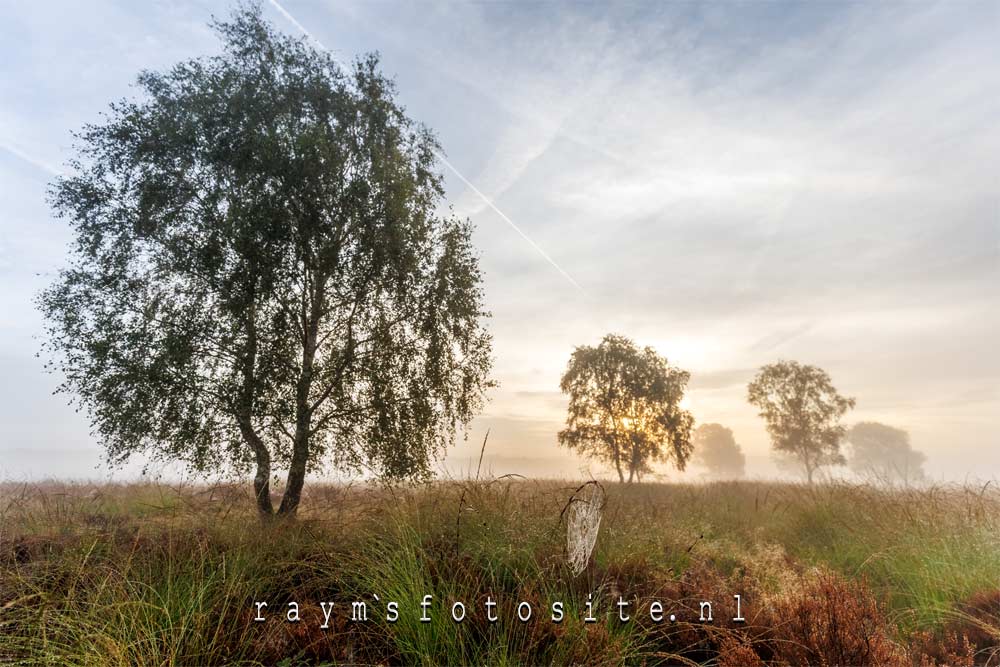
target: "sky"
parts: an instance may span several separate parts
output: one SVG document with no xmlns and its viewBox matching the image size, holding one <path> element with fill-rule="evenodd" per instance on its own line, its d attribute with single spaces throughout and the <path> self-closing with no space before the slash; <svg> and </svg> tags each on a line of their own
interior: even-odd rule
<svg viewBox="0 0 1000 667">
<path fill-rule="evenodd" d="M 263 3 L 264 15 L 285 33 L 307 34 L 343 61 L 377 50 L 410 116 L 434 129 L 455 173 L 443 165 L 449 204 L 476 225 L 499 384 L 484 412 L 442 465 L 451 474 L 474 468 L 487 428 L 486 469 L 537 476 L 603 474 L 600 466 L 568 454 L 555 441 L 567 408 L 557 384 L 575 345 L 595 345 L 608 331 L 628 335 L 692 374 L 686 403 L 698 423 L 719 422 L 731 428 L 755 477 L 775 474 L 764 424 L 746 400 L 746 384 L 762 364 L 789 358 L 825 368 L 840 392 L 858 399 L 846 422 L 874 420 L 908 429 L 932 479 L 991 479 L 1000 475 L 1000 25 L 1000 4 L 992 2 L 904 3 L 531 3 L 506 2 L 414 3 L 283 0 Z M 5 3 L 0 24 L 0 373 L 0 479 L 74 478 L 121 479 L 136 475 L 142 463 L 113 472 L 104 467 L 85 415 L 73 412 L 38 358 L 42 322 L 32 300 L 66 262 L 70 229 L 47 208 L 45 189 L 72 154 L 72 131 L 97 120 L 110 102 L 131 95 L 137 73 L 219 51 L 208 20 L 229 14 L 228 2 L 186 1 Z M 698 479 L 698 471 L 663 471 L 666 479 Z"/>
</svg>

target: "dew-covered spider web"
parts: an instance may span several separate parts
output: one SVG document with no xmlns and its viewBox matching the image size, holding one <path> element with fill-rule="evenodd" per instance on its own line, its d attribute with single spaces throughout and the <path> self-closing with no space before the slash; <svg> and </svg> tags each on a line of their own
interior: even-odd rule
<svg viewBox="0 0 1000 667">
<path fill-rule="evenodd" d="M 605 502 L 605 495 L 602 487 L 596 482 L 591 481 L 579 488 L 571 498 L 566 509 L 567 537 L 567 559 L 574 576 L 580 574 L 585 568 L 595 547 Z"/>
</svg>

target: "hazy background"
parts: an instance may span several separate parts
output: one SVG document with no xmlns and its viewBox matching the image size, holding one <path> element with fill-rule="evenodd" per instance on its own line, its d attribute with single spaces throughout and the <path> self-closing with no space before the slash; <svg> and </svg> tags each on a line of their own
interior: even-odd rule
<svg viewBox="0 0 1000 667">
<path fill-rule="evenodd" d="M 609 9 L 596 4 L 312 2 L 283 0 L 282 7 L 341 60 L 378 49 L 411 116 L 435 128 L 451 163 L 550 255 L 581 287 L 576 288 L 454 175 L 446 171 L 449 197 L 458 213 L 475 221 L 494 333 L 497 389 L 487 410 L 445 464 L 455 472 L 474 466 L 485 429 L 492 429 L 485 462 L 496 472 L 570 475 L 600 469 L 570 456 L 555 445 L 565 406 L 557 385 L 574 344 L 594 344 L 609 330 L 629 335 L 692 373 L 689 406 L 698 422 L 722 422 L 746 451 L 749 476 L 774 474 L 764 425 L 745 401 L 745 386 L 758 366 L 785 357 L 828 370 L 839 390 L 859 401 L 848 421 L 873 420 L 907 428 L 933 479 L 994 478 L 1000 471 L 1000 189 L 1000 3 L 832 3 L 631 4 Z M 4 3 L 0 38 L 0 478 L 108 477 L 85 420 L 51 392 L 57 383 L 35 356 L 42 323 L 31 299 L 64 261 L 69 229 L 51 216 L 44 199 L 46 185 L 70 154 L 71 131 L 98 118 L 109 102 L 126 95 L 138 71 L 218 51 L 208 19 L 229 13 L 226 2 Z M 278 29 L 299 32 L 273 3 L 263 4 Z"/>
</svg>

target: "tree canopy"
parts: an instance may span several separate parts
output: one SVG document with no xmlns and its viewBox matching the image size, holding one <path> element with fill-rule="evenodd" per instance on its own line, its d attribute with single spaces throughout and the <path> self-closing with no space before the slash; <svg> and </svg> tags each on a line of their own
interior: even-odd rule
<svg viewBox="0 0 1000 667">
<path fill-rule="evenodd" d="M 781 361 L 763 366 L 748 386 L 748 401 L 760 410 L 759 414 L 764 420 L 775 451 L 791 456 L 801 465 L 809 482 L 813 481 L 814 473 L 822 466 L 841 465 L 846 461 L 839 448 L 847 430 L 839 421 L 856 404 L 854 399 L 841 396 L 834 387 L 828 374 L 820 368 L 791 361 Z"/>
<path fill-rule="evenodd" d="M 347 71 L 307 42 L 279 34 L 251 6 L 214 25 L 224 47 L 218 56 L 182 62 L 166 72 L 143 72 L 138 79 L 140 98 L 113 103 L 104 121 L 79 132 L 72 173 L 54 184 L 50 197 L 55 212 L 69 221 L 75 233 L 71 264 L 38 299 L 48 322 L 48 350 L 65 379 L 61 389 L 72 393 L 87 411 L 113 465 L 140 451 L 155 459 L 180 461 L 196 471 L 255 470 L 254 487 L 260 513 L 271 515 L 270 482 L 276 468 L 289 470 L 279 513 L 295 514 L 306 472 L 327 466 L 399 478 L 428 475 L 432 461 L 480 409 L 491 363 L 480 272 L 468 222 L 439 212 L 443 196 L 433 133 L 407 118 L 375 56 L 362 57 Z"/>
<path fill-rule="evenodd" d="M 690 455 L 693 416 L 680 405 L 690 374 L 671 366 L 650 347 L 639 349 L 634 342 L 624 336 L 608 334 L 597 347 L 583 346 L 575 348 L 560 384 L 561 390 L 569 396 L 566 428 L 558 434 L 560 444 L 597 460 L 613 465 L 621 482 L 627 467 L 629 482 L 650 471 L 652 462 L 672 461 L 682 471 Z"/>
<path fill-rule="evenodd" d="M 908 431 L 877 422 L 861 422 L 854 425 L 847 433 L 846 438 L 851 446 L 851 455 L 848 461 L 848 467 L 857 474 L 884 482 L 898 481 L 907 484 L 923 480 L 925 476 L 923 468 L 926 457 L 923 453 L 912 449 Z"/>
<path fill-rule="evenodd" d="M 745 455 L 736 441 L 731 430 L 717 423 L 701 424 L 694 432 L 693 443 L 693 462 L 702 465 L 711 477 L 722 479 L 733 479 L 742 478 L 745 474 Z"/>
</svg>

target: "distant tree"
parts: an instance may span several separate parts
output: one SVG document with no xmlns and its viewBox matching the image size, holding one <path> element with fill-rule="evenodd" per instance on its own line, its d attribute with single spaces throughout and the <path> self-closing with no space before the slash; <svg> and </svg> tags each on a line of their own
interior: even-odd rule
<svg viewBox="0 0 1000 667">
<path fill-rule="evenodd" d="M 628 470 L 630 482 L 651 470 L 650 464 L 655 461 L 670 461 L 682 471 L 691 453 L 692 415 L 680 407 L 689 373 L 672 367 L 649 346 L 640 350 L 629 338 L 608 334 L 597 347 L 579 346 L 574 351 L 560 385 L 563 392 L 570 395 L 566 427 L 557 437 L 562 445 L 614 466 L 621 482 L 625 480 L 624 469 Z"/>
<path fill-rule="evenodd" d="M 851 455 L 848 461 L 849 469 L 860 475 L 874 477 L 883 481 L 899 481 L 905 484 L 921 481 L 925 478 L 923 467 L 927 457 L 922 453 L 913 449 L 910 443 L 909 434 L 904 430 L 876 422 L 859 422 L 849 430 L 846 437 L 851 446 Z"/>
<path fill-rule="evenodd" d="M 113 104 L 106 120 L 77 134 L 79 153 L 72 174 L 52 186 L 54 211 L 70 220 L 76 235 L 72 264 L 40 298 L 56 367 L 89 415 L 113 465 L 143 451 L 153 459 L 178 460 L 198 471 L 253 470 L 256 503 L 262 516 L 274 514 L 269 486 L 275 469 L 288 468 L 279 515 L 295 515 L 307 471 L 332 466 L 395 478 L 428 476 L 431 463 L 479 409 L 490 363 L 490 337 L 483 328 L 482 281 L 467 222 L 438 213 L 443 193 L 433 134 L 406 117 L 374 55 L 360 60 L 347 72 L 307 42 L 276 33 L 253 6 L 216 25 L 224 49 L 218 56 L 184 62 L 163 73 L 145 72 L 138 78 L 142 98 Z"/>
<path fill-rule="evenodd" d="M 717 423 L 701 424 L 695 431 L 693 439 L 693 461 L 706 468 L 710 476 L 721 479 L 735 479 L 745 477 L 745 456 L 740 447 L 736 442 L 731 430 Z"/>
<path fill-rule="evenodd" d="M 764 418 L 774 451 L 792 456 L 802 467 L 809 483 L 813 482 L 815 472 L 822 466 L 845 464 L 845 460 L 839 449 L 847 429 L 839 423 L 844 414 L 856 404 L 854 399 L 841 396 L 833 386 L 829 375 L 820 368 L 791 361 L 781 361 L 762 367 L 748 387 L 748 401 L 760 410 L 759 415 Z"/>
</svg>

